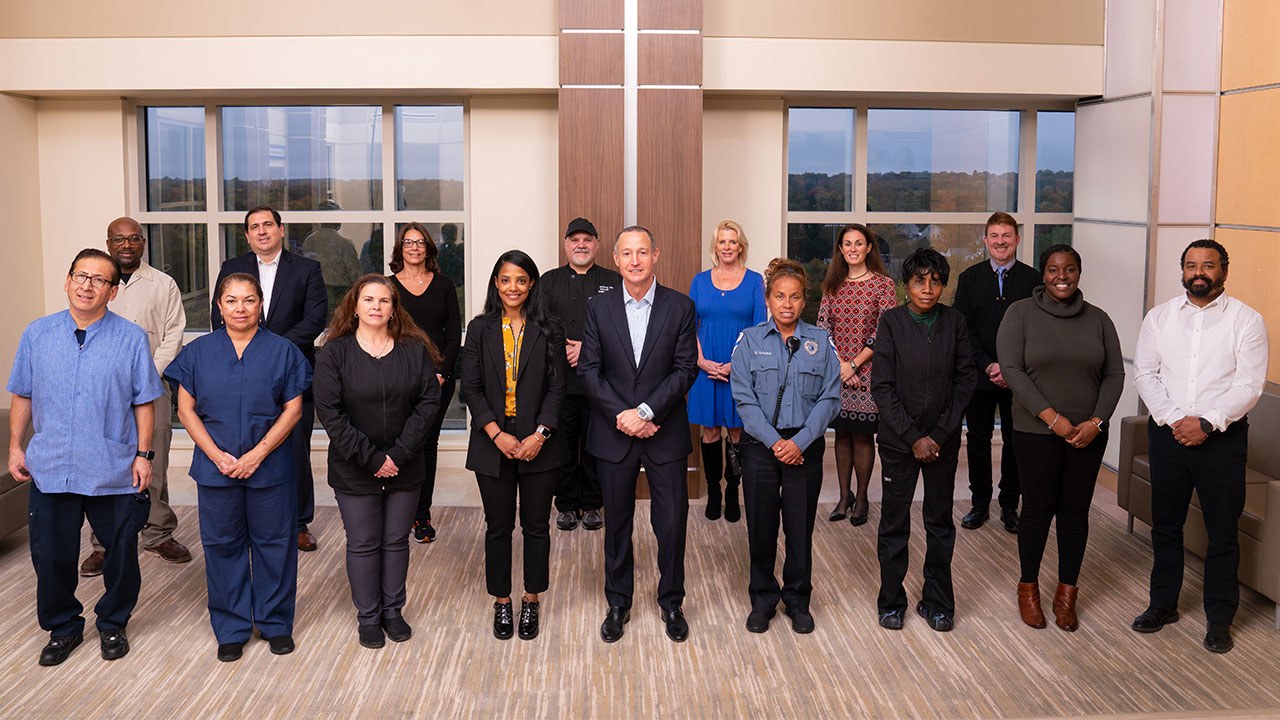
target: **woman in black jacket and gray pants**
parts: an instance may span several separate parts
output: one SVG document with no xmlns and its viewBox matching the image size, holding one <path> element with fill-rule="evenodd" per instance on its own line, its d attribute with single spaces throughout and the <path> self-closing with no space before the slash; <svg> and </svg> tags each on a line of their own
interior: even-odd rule
<svg viewBox="0 0 1280 720">
<path fill-rule="evenodd" d="M 560 466 L 566 461 L 568 449 L 556 428 L 568 370 L 563 330 L 546 310 L 536 265 L 526 253 L 513 249 L 500 256 L 493 269 L 483 312 L 468 324 L 461 356 L 461 396 L 471 413 L 471 432 L 465 466 L 476 474 L 487 526 L 485 541 L 486 587 L 494 602 L 493 633 L 499 639 L 510 639 L 515 632 L 511 598 L 512 538 L 518 509 L 524 541 L 524 592 L 519 623 L 519 636 L 527 641 L 537 636 L 539 627 L 539 594 L 549 588 L 550 514 Z"/>
<path fill-rule="evenodd" d="M 328 482 L 335 492 L 347 537 L 347 570 L 357 611 L 359 643 L 372 649 L 384 646 L 384 633 L 398 643 L 410 638 L 412 630 L 403 617 L 408 561 L 408 537 L 424 475 L 423 446 L 440 404 L 441 390 L 434 371 L 440 359 L 430 340 L 413 322 L 400 303 L 397 291 L 386 277 L 371 274 L 362 277 L 340 302 L 328 331 L 328 339 L 318 357 L 313 382 L 316 411 L 329 436 Z"/>
</svg>

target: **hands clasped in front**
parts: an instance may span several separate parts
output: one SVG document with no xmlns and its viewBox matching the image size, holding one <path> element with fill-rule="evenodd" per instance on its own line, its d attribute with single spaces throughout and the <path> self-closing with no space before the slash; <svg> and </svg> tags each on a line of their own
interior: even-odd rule
<svg viewBox="0 0 1280 720">
<path fill-rule="evenodd" d="M 245 479 L 251 477 L 257 470 L 265 458 L 265 454 L 255 448 L 238 458 L 228 452 L 220 450 L 220 454 L 216 458 L 212 458 L 222 474 L 235 479 Z"/>
<path fill-rule="evenodd" d="M 526 437 L 523 442 L 507 432 L 499 432 L 494 437 L 493 441 L 497 448 L 509 459 L 530 461 L 537 457 L 545 441 L 542 435 L 535 432 Z"/>
<path fill-rule="evenodd" d="M 1086 420 L 1077 425 L 1073 425 L 1066 418 L 1060 417 L 1049 427 L 1053 433 L 1075 448 L 1080 449 L 1088 446 L 1100 433 L 1099 427 L 1091 420 Z"/>
<path fill-rule="evenodd" d="M 616 429 L 630 436 L 643 439 L 651 437 L 661 428 L 651 421 L 646 421 L 641 419 L 637 410 L 633 408 L 618 413 L 616 417 Z"/>
</svg>

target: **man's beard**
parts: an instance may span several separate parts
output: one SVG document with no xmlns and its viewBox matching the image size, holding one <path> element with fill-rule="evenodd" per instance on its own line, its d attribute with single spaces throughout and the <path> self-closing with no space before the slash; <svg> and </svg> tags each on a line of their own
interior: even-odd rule
<svg viewBox="0 0 1280 720">
<path fill-rule="evenodd" d="M 1203 275 L 1196 275 L 1189 279 L 1184 278 L 1183 283 L 1184 288 L 1194 297 L 1200 298 L 1207 297 L 1223 287 L 1225 282 L 1225 278 L 1220 278 L 1216 283 Z M 1196 286 L 1196 281 L 1203 281 L 1203 285 Z"/>
</svg>

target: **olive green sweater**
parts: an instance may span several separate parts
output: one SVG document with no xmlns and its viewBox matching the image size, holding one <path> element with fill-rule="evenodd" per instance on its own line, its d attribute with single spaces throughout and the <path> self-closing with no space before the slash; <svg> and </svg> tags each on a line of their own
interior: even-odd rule
<svg viewBox="0 0 1280 720">
<path fill-rule="evenodd" d="M 1104 311 L 1084 301 L 1082 293 L 1078 290 L 1069 303 L 1059 303 L 1047 295 L 1041 285 L 1033 291 L 1032 297 L 1013 303 L 1003 318 L 997 337 L 997 349 L 1002 374 L 1013 393 L 1013 428 L 1018 431 L 1039 434 L 1052 434 L 1046 424 L 1036 416 L 1050 406 L 1075 425 L 1096 416 L 1107 421 L 1115 410 L 1123 388 L 1124 370 L 1120 344 L 1112 321 Z"/>
</svg>

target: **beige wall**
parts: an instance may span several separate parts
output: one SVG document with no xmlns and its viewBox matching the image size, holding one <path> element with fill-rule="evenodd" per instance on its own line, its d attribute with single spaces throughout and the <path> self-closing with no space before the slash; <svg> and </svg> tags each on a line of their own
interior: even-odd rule
<svg viewBox="0 0 1280 720">
<path fill-rule="evenodd" d="M 42 0 L 38 2 L 0 2 L 0 37 L 31 38 L 80 37 L 189 37 L 214 36 L 383 35 L 400 34 L 429 35 L 558 34 L 557 2 L 550 0 L 366 0 L 357 5 L 339 0 L 223 0 L 217 3 L 175 2 L 168 0 L 114 0 L 110 2 L 87 2 L 83 0 Z"/>
<path fill-rule="evenodd" d="M 781 97 L 748 98 L 706 98 L 704 102 L 703 127 L 703 227 L 702 269 L 711 267 L 710 238 L 715 227 L 721 220 L 734 220 L 742 226 L 750 242 L 748 266 L 762 272 L 769 260 L 785 253 L 785 224 L 784 103 Z"/>
<path fill-rule="evenodd" d="M 36 101 L 0 94 L 0 145 L 3 149 L 5 169 L 0 175 L 0 217 L 6 218 L 5 258 L 8 267 L 19 270 L 8 273 L 9 279 L 2 286 L 4 312 L 0 317 L 0 355 L 6 378 L 23 328 L 33 319 L 44 314 L 41 225 L 39 188 L 35 181 L 39 174 L 37 143 L 37 114 Z M 11 395 L 0 392 L 0 407 L 9 408 Z"/>
</svg>

